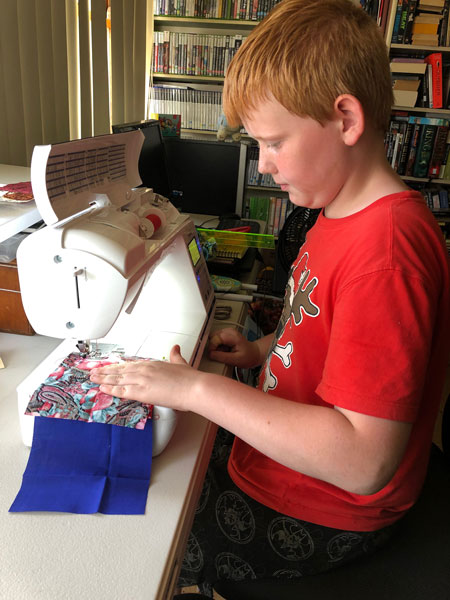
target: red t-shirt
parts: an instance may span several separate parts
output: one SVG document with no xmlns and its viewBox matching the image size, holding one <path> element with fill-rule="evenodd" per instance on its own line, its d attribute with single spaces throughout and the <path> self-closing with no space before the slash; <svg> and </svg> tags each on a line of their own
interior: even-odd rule
<svg viewBox="0 0 450 600">
<path fill-rule="evenodd" d="M 260 376 L 260 387 L 266 392 L 301 403 L 332 407 L 336 406 L 377 417 L 413 423 L 409 444 L 396 474 L 384 488 L 372 495 L 358 495 L 290 469 L 269 458 L 239 439 L 235 440 L 228 466 L 231 478 L 248 495 L 283 514 L 329 527 L 369 532 L 395 522 L 416 500 L 425 476 L 431 439 L 443 384 L 449 348 L 449 270 L 448 255 L 436 221 L 418 192 L 406 191 L 384 197 L 361 211 L 345 218 L 333 220 L 320 215 L 300 251 L 288 281 L 283 312 L 272 347 Z"/>
</svg>

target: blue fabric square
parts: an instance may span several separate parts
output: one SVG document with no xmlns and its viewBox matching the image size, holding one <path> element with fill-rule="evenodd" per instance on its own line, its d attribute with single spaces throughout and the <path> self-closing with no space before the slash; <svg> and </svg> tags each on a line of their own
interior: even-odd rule
<svg viewBox="0 0 450 600">
<path fill-rule="evenodd" d="M 20 490 L 11 507 L 9 512 L 40 511 L 54 511 L 84 514 L 100 512 L 106 514 L 144 514 L 151 472 L 152 450 L 152 420 L 148 421 L 143 430 L 105 424 L 41 417 L 35 417 L 33 443 Z"/>
</svg>

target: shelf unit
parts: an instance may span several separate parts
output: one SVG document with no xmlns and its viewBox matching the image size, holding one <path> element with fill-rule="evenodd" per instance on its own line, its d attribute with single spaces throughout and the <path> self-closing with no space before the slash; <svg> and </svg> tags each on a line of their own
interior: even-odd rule
<svg viewBox="0 0 450 600">
<path fill-rule="evenodd" d="M 176 114 L 174 110 L 154 110 L 155 106 L 170 106 L 182 115 L 182 132 L 200 136 L 215 135 L 221 111 L 221 94 L 226 66 L 241 42 L 258 22 L 253 20 L 154 15 L 154 40 L 160 42 L 158 47 L 154 46 L 154 58 L 152 65 L 149 113 L 163 112 Z M 161 52 L 163 47 L 159 38 L 164 36 L 167 45 L 166 56 L 166 65 L 171 62 L 172 66 L 161 67 L 161 57 L 159 68 L 154 68 L 158 50 Z M 179 94 L 180 100 L 172 103 L 158 102 L 152 97 L 165 94 Z M 175 88 L 179 86 L 179 92 L 165 92 L 159 88 L 169 87 Z M 176 49 L 170 54 L 170 45 Z M 183 72 L 160 72 L 179 70 Z M 152 87 L 158 88 L 152 93 Z"/>
<path fill-rule="evenodd" d="M 450 46 L 430 46 L 407 44 L 391 43 L 394 27 L 398 1 L 396 0 L 391 0 L 390 11 L 385 33 L 386 42 L 389 50 L 390 57 L 399 57 L 403 56 L 408 58 L 412 55 L 421 55 L 426 56 L 433 53 L 439 52 L 443 54 L 443 59 L 447 58 L 446 62 L 450 62 Z M 409 115 L 441 118 L 450 120 L 450 109 L 442 108 L 413 107 L 393 106 L 393 112 L 402 113 L 406 113 Z M 402 176 L 412 187 L 423 188 L 425 192 L 429 188 L 449 188 L 450 193 L 450 179 L 444 179 L 428 177 L 423 177 Z M 438 209 L 432 209 L 445 234 L 448 235 L 448 225 L 450 221 L 450 213 L 449 209 L 442 208 Z"/>
<path fill-rule="evenodd" d="M 179 34 L 175 39 L 187 34 L 196 34 L 197 38 L 201 36 L 221 36 L 220 40 L 225 36 L 241 36 L 243 40 L 257 24 L 259 20 L 210 18 L 160 15 L 154 15 L 154 30 L 157 35 L 164 31 L 168 32 L 174 40 L 174 34 Z M 200 91 L 207 99 L 210 92 L 217 92 L 221 93 L 224 80 L 224 76 L 186 74 L 182 73 L 164 73 L 152 71 L 151 78 L 151 86 L 187 87 L 194 91 L 189 92 L 193 96 Z M 184 119 L 182 115 L 181 136 L 186 137 L 207 140 L 215 137 L 217 132 L 217 122 L 221 113 L 221 101 L 219 106 L 214 109 L 218 111 L 214 118 L 209 120 L 207 129 L 197 122 L 195 126 L 184 126 L 192 122 L 191 117 Z M 286 193 L 276 188 L 244 185 L 242 203 L 248 203 L 251 196 L 280 196 L 287 197 Z M 171 113 L 172 111 L 152 110 L 152 106 L 180 106 L 175 103 L 171 104 L 167 103 L 154 104 L 150 103 L 150 113 L 163 112 Z M 255 142 L 243 131 L 242 136 L 242 142 L 249 146 Z M 274 4 L 279 0 L 271 0 L 271 3 L 265 3 L 268 11 L 268 4 Z M 187 92 L 180 92 L 180 96 L 187 96 Z M 165 94 L 161 90 L 159 94 Z"/>
</svg>

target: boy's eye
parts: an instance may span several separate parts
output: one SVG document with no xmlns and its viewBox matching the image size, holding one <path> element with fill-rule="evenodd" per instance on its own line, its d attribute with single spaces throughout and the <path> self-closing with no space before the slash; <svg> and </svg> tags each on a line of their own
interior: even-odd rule
<svg viewBox="0 0 450 600">
<path fill-rule="evenodd" d="M 280 146 L 280 142 L 271 142 L 267 144 L 267 148 L 272 149 L 276 149 Z"/>
</svg>

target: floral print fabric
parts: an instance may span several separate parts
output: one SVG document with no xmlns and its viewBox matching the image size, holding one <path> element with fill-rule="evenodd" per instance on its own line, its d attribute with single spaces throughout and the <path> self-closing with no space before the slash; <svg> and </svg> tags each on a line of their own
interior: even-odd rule
<svg viewBox="0 0 450 600">
<path fill-rule="evenodd" d="M 62 362 L 54 372 L 50 374 L 33 394 L 26 409 L 25 414 L 39 416 L 108 424 L 140 429 L 144 429 L 146 422 L 152 415 L 152 406 L 135 401 L 123 400 L 113 396 L 100 392 L 98 384 L 91 382 L 89 378 L 91 369 L 97 367 L 115 363 L 119 359 L 104 357 L 97 359 L 85 357 L 78 353 L 71 353 Z M 138 360 L 138 357 L 121 357 L 120 361 Z"/>
</svg>

